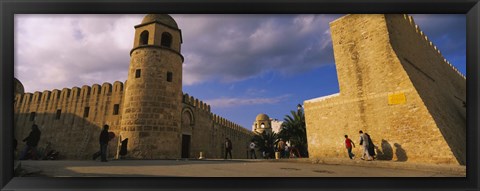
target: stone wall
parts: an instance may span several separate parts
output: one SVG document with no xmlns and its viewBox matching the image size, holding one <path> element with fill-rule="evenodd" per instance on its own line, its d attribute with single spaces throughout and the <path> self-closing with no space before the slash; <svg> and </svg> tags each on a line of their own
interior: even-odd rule
<svg viewBox="0 0 480 191">
<path fill-rule="evenodd" d="M 358 145 L 354 152 L 357 156 L 361 157 L 361 148 L 358 144 L 359 138 L 359 130 L 369 133 L 377 146 L 378 159 L 383 160 L 436 163 L 465 164 L 465 108 L 460 100 L 465 100 L 465 77 L 460 75 L 455 69 L 448 64 L 437 50 L 424 36 L 413 23 L 413 19 L 405 15 L 348 15 L 330 23 L 335 58 L 340 89 L 340 94 L 304 101 L 310 157 L 314 158 L 329 157 L 348 157 L 344 144 L 344 135 L 348 135 Z"/>
<path fill-rule="evenodd" d="M 191 129 L 185 129 L 185 127 L 182 123 L 183 133 L 192 135 L 192 139 L 190 152 L 190 156 L 198 159 L 200 151 L 204 153 L 204 157 L 211 158 L 223 158 L 225 153 L 224 146 L 225 138 L 229 138 L 232 142 L 233 147 L 232 152 L 233 158 L 247 158 L 247 147 L 253 137 L 253 133 L 237 124 L 210 112 L 210 106 L 187 94 L 184 94 L 183 109 L 182 115 L 188 115 L 191 113 L 194 121 L 191 126 Z"/>
<path fill-rule="evenodd" d="M 43 148 L 50 141 L 51 148 L 60 151 L 61 159 L 90 160 L 93 153 L 99 151 L 98 137 L 104 124 L 110 125 L 110 130 L 118 136 L 109 143 L 109 156 L 113 157 L 116 155 L 119 137 L 125 138 L 128 131 L 121 127 L 120 120 L 122 116 L 124 83 L 116 81 L 113 85 L 105 83 L 101 86 L 97 84 L 90 86 L 75 87 L 70 89 L 48 91 L 20 94 L 16 94 L 15 113 L 15 132 L 16 138 L 19 142 L 18 149 L 23 149 L 24 144 L 21 140 L 27 136 L 30 131 L 31 125 L 35 123 L 39 126 L 42 133 L 39 148 Z M 182 103 L 183 111 L 188 108 L 191 112 L 194 119 L 191 132 L 192 138 L 190 153 L 190 158 L 198 158 L 200 152 L 204 152 L 204 156 L 208 158 L 224 158 L 224 143 L 226 136 L 232 140 L 233 148 L 232 154 L 234 158 L 246 158 L 246 147 L 253 136 L 251 132 L 242 127 L 219 116 L 210 112 L 210 106 L 187 94 L 184 94 Z M 120 104 L 118 116 L 113 114 L 115 104 Z M 85 107 L 90 107 L 88 117 L 84 117 Z M 56 119 L 56 113 L 58 109 L 62 110 L 60 119 Z M 36 113 L 33 121 L 29 120 L 32 112 Z M 163 139 L 162 134 L 154 136 L 159 140 Z M 160 145 L 155 140 L 151 145 Z M 179 150 L 182 145 L 176 145 Z"/>
<path fill-rule="evenodd" d="M 63 88 L 62 91 L 58 90 L 19 94 L 16 95 L 17 101 L 15 105 L 15 132 L 16 138 L 19 142 L 18 149 L 22 149 L 24 145 L 22 141 L 29 134 L 32 124 L 37 124 L 42 132 L 42 136 L 38 147 L 45 147 L 48 141 L 52 144 L 52 148 L 60 152 L 63 158 L 80 159 L 87 159 L 91 157 L 91 154 L 99 150 L 98 137 L 103 124 L 109 124 L 112 131 L 118 134 L 118 130 L 120 126 L 120 114 L 113 115 L 114 105 L 117 104 L 121 107 L 123 100 L 123 83 L 117 81 L 112 85 L 109 83 L 105 83 L 101 86 L 97 84 L 91 86 L 83 86 L 81 89 L 77 87 L 71 88 Z M 89 108 L 88 116 L 84 113 L 87 107 Z M 111 144 L 110 151 L 114 152 L 113 144 Z M 60 116 L 56 113 L 60 110 Z"/>
</svg>

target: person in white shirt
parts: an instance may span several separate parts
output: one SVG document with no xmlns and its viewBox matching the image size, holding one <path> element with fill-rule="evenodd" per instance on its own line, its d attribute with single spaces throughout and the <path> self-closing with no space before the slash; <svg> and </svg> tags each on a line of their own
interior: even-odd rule
<svg viewBox="0 0 480 191">
<path fill-rule="evenodd" d="M 252 140 L 249 146 L 250 150 L 250 157 L 252 160 L 253 156 L 256 160 L 257 159 L 255 149 L 256 145 Z"/>
</svg>

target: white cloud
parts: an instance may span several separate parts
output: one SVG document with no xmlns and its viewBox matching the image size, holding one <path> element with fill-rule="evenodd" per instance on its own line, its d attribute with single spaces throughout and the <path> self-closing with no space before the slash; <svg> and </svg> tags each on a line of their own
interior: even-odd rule
<svg viewBox="0 0 480 191">
<path fill-rule="evenodd" d="M 16 15 L 15 22 L 15 63 L 16 77 L 20 79 L 28 92 L 39 91 L 86 85 L 100 84 L 104 82 L 125 81 L 127 77 L 126 73 L 129 61 L 129 52 L 133 45 L 134 25 L 141 21 L 141 15 L 126 16 L 118 15 Z"/>
<path fill-rule="evenodd" d="M 216 108 L 235 107 L 243 106 L 248 105 L 253 105 L 270 104 L 274 104 L 282 102 L 292 96 L 288 94 L 282 96 L 267 98 L 221 98 L 209 100 L 204 101 L 211 106 Z"/>
</svg>

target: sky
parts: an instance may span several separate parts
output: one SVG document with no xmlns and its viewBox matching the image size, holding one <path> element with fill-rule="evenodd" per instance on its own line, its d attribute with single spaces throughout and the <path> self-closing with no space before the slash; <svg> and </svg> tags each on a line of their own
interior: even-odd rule
<svg viewBox="0 0 480 191">
<path fill-rule="evenodd" d="M 183 65 L 183 92 L 202 100 L 211 106 L 212 112 L 221 116 L 250 130 L 256 115 L 264 113 L 275 119 L 282 120 L 303 101 L 340 92 L 339 91 L 329 27 L 330 22 L 345 15 L 295 15 L 289 14 L 275 15 L 178 15 L 172 14 L 182 32 L 183 41 L 181 54 L 185 57 Z M 127 79 L 130 57 L 129 52 L 133 47 L 134 25 L 140 24 L 144 15 L 34 15 L 16 14 L 15 19 L 15 53 L 14 74 L 23 84 L 26 92 L 31 92 L 75 87 L 119 81 L 123 82 Z M 414 19 L 420 28 L 439 49 L 445 58 L 462 73 L 466 74 L 466 15 L 414 15 Z"/>
</svg>

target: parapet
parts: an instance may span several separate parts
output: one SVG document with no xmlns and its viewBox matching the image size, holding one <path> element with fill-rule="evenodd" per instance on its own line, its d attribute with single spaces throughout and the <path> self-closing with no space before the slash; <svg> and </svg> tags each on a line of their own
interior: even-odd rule
<svg viewBox="0 0 480 191">
<path fill-rule="evenodd" d="M 450 63 L 450 62 L 445 59 L 438 48 L 432 43 L 420 28 L 415 22 L 412 16 L 406 15 L 408 14 L 403 14 L 403 17 L 406 22 L 411 26 L 413 30 L 415 30 L 422 40 L 424 40 L 428 47 L 429 45 L 436 53 L 437 51 L 438 56 L 442 58 L 444 63 L 449 65 L 454 71 L 464 79 L 466 79 L 466 78 L 462 73 L 458 71 L 458 69 L 451 64 Z"/>
<path fill-rule="evenodd" d="M 192 97 L 194 96 L 190 96 L 186 93 L 184 94 L 183 95 L 182 102 L 189 105 L 196 107 L 196 108 L 202 110 L 200 111 L 210 112 L 210 105 L 207 104 L 202 101 L 198 100 L 199 99 Z"/>
<path fill-rule="evenodd" d="M 28 104 L 32 103 L 37 104 L 43 104 L 52 101 L 57 101 L 63 102 L 70 101 L 73 99 L 85 99 L 93 95 L 107 95 L 112 93 L 112 86 L 113 88 L 113 93 L 117 94 L 121 94 L 124 86 L 122 82 L 116 81 L 113 85 L 107 82 L 102 84 L 102 87 L 98 84 L 93 84 L 92 86 L 84 85 L 80 88 L 78 87 L 68 88 L 64 88 L 60 91 L 59 89 L 53 89 L 52 91 L 46 90 L 42 92 L 37 91 L 33 93 L 26 93 L 18 97 L 22 104 Z"/>
</svg>

